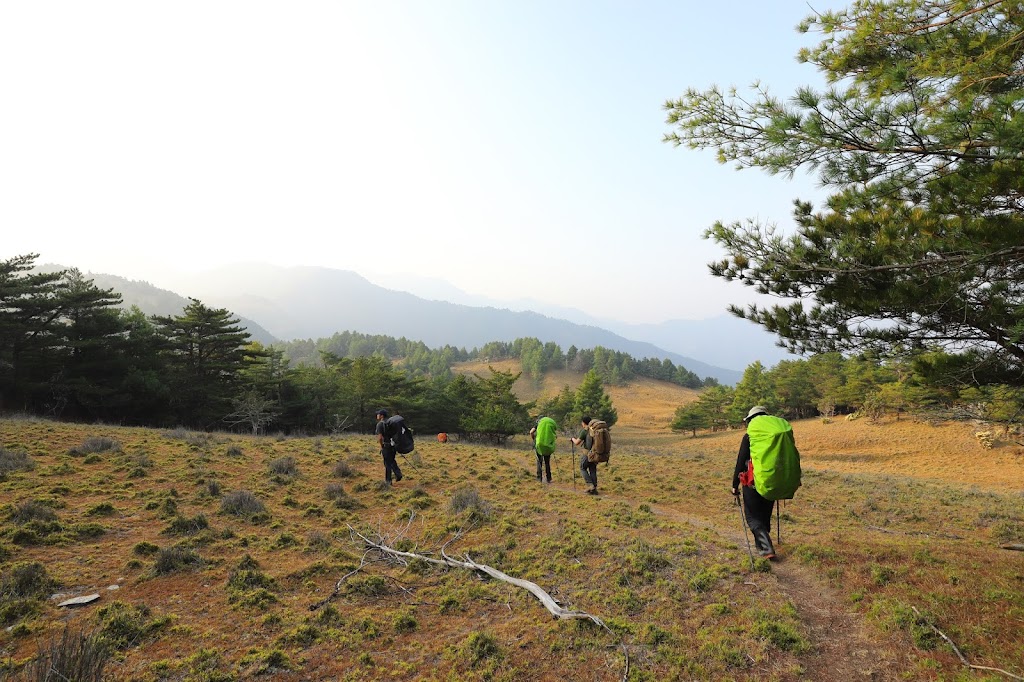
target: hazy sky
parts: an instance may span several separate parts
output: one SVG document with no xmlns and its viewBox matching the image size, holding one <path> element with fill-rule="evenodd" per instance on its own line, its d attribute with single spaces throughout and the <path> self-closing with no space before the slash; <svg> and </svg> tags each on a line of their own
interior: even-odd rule
<svg viewBox="0 0 1024 682">
<path fill-rule="evenodd" d="M 41 264 L 51 262 L 153 282 L 187 295 L 172 270 L 190 272 L 239 261 L 352 269 L 380 282 L 388 272 L 443 278 L 466 292 L 501 299 L 531 298 L 633 323 L 720 315 L 726 303 L 751 301 L 750 289 L 711 278 L 705 265 L 722 252 L 700 234 L 717 219 L 761 218 L 789 225 L 792 199 L 823 196 L 811 177 L 791 180 L 716 164 L 712 153 L 676 148 L 660 140 L 669 131 L 662 105 L 691 86 L 746 86 L 759 79 L 781 97 L 821 80 L 813 67 L 796 64 L 795 53 L 821 37 L 793 30 L 804 15 L 843 3 L 747 0 L 730 3 L 566 0 L 427 0 L 51 2 L 0 3 L 0 259 L 35 251 Z"/>
</svg>

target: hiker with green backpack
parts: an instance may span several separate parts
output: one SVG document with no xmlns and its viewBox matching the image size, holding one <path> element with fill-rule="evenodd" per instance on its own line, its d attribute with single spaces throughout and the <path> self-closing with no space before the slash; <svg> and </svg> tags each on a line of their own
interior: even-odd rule
<svg viewBox="0 0 1024 682">
<path fill-rule="evenodd" d="M 764 558 L 771 559 L 776 556 L 770 535 L 772 510 L 777 500 L 792 499 L 801 482 L 800 460 L 791 425 L 784 419 L 770 415 L 764 406 L 752 407 L 743 421 L 747 424 L 746 433 L 742 438 L 732 481 L 732 492 L 734 496 L 742 494 L 743 511 L 747 526 L 753 535 L 758 552 Z"/>
<path fill-rule="evenodd" d="M 557 434 L 557 424 L 554 419 L 545 416 L 540 418 L 535 426 L 531 429 L 530 434 L 534 444 L 534 449 L 537 459 L 537 481 L 541 483 L 544 479 L 542 474 L 546 472 L 546 482 L 550 485 L 552 478 L 550 459 L 555 450 Z"/>
</svg>

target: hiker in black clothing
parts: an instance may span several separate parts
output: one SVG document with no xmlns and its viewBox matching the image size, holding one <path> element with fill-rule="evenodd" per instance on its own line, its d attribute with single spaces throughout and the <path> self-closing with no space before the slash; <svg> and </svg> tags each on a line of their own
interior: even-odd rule
<svg viewBox="0 0 1024 682">
<path fill-rule="evenodd" d="M 403 476 L 396 459 L 397 452 L 389 437 L 385 432 L 385 421 L 388 417 L 388 411 L 381 409 L 376 412 L 376 418 L 377 422 L 375 432 L 378 442 L 380 446 L 385 468 L 385 480 L 387 485 L 391 485 L 393 474 L 395 482 L 401 481 Z"/>
<path fill-rule="evenodd" d="M 589 426 L 591 420 L 591 416 L 584 416 L 581 421 L 582 427 L 578 437 L 570 439 L 574 444 L 582 447 L 585 452 L 581 455 L 580 468 L 584 481 L 591 486 L 586 492 L 587 494 L 598 495 L 597 484 L 597 461 L 591 461 L 590 451 L 593 447 L 593 439 L 590 433 Z"/>
<path fill-rule="evenodd" d="M 770 536 L 772 511 L 774 506 L 774 501 L 765 498 L 759 494 L 753 484 L 749 435 L 745 433 L 741 441 L 732 483 L 732 495 L 739 495 L 742 490 L 744 512 L 747 524 L 753 535 L 758 552 L 761 556 L 770 559 L 775 557 L 775 552 Z M 743 421 L 748 423 L 759 416 L 769 414 L 764 406 L 754 406 Z"/>
</svg>

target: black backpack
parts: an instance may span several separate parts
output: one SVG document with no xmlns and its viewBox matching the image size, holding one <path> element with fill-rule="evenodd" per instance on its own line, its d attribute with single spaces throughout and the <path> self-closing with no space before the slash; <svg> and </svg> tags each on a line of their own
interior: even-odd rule
<svg viewBox="0 0 1024 682">
<path fill-rule="evenodd" d="M 394 415 L 385 420 L 385 434 L 391 441 L 396 451 L 401 454 L 407 454 L 413 451 L 414 445 L 413 432 L 405 423 L 404 418 L 400 415 Z"/>
</svg>

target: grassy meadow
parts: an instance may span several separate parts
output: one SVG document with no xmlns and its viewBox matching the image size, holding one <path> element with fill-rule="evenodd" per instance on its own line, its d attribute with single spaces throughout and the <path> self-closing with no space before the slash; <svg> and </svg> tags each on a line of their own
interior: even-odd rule
<svg viewBox="0 0 1024 682">
<path fill-rule="evenodd" d="M 383 468 L 373 436 L 261 437 L 62 423 L 26 418 L 0 420 L 0 676 L 39 680 L 36 657 L 54 649 L 65 631 L 90 633 L 114 650 L 103 679 L 204 681 L 245 680 L 1010 680 L 998 672 L 968 669 L 937 630 L 949 637 L 969 663 L 1024 677 L 1024 554 L 998 545 L 1024 542 L 1020 450 L 1011 443 L 985 449 L 968 424 L 806 420 L 794 424 L 804 463 L 804 488 L 781 508 L 780 561 L 751 560 L 734 498 L 727 493 L 740 431 L 690 437 L 664 428 L 686 391 L 653 383 L 609 390 L 620 412 L 611 463 L 599 467 L 601 496 L 585 496 L 565 438 L 553 458 L 554 483 L 538 484 L 527 438 L 515 437 L 507 447 L 439 442 L 419 433 L 415 453 L 399 460 L 406 478 L 391 488 L 382 487 Z M 395 561 L 369 549 L 358 534 L 407 552 L 472 560 L 537 584 L 564 606 L 598 616 L 607 628 L 582 620 L 556 620 L 529 591 L 478 573 L 417 560 Z M 79 607 L 57 607 L 64 599 L 95 594 L 100 598 Z"/>
</svg>

